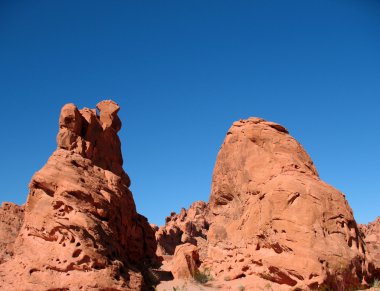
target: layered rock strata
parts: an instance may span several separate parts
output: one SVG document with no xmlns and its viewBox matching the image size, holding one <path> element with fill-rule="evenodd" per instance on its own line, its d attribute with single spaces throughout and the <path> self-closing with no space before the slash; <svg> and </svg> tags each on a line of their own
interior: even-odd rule
<svg viewBox="0 0 380 291">
<path fill-rule="evenodd" d="M 97 110 L 85 108 L 79 111 L 74 104 L 67 104 L 62 109 L 59 121 L 59 132 L 57 136 L 58 147 L 41 170 L 34 175 L 29 186 L 30 190 L 25 207 L 24 221 L 13 246 L 14 256 L 6 262 L 0 265 L 0 289 L 6 290 L 143 290 L 149 287 L 147 270 L 157 262 L 155 254 L 156 244 L 153 231 L 145 218 L 137 213 L 132 194 L 129 189 L 130 179 L 121 166 L 123 162 L 118 134 L 122 124 L 117 114 L 119 106 L 111 100 L 98 103 Z"/>
</svg>

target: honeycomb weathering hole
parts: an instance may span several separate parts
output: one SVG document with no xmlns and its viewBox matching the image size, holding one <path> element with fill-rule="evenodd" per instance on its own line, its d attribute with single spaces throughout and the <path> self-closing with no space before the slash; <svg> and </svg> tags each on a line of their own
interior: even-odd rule
<svg viewBox="0 0 380 291">
<path fill-rule="evenodd" d="M 81 254 L 82 250 L 80 249 L 78 249 L 74 251 L 72 255 L 73 258 L 75 258 L 79 256 Z"/>
</svg>

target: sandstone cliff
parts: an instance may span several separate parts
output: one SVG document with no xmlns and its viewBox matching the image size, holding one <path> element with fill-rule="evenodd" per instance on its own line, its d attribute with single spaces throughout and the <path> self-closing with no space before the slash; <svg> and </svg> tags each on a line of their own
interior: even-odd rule
<svg viewBox="0 0 380 291">
<path fill-rule="evenodd" d="M 117 133 L 122 126 L 117 114 L 119 106 L 111 101 L 103 101 L 96 106 L 98 110 L 85 108 L 79 111 L 74 104 L 66 104 L 62 109 L 59 121 L 59 132 L 57 136 L 58 147 L 41 170 L 34 175 L 29 186 L 30 190 L 25 207 L 25 215 L 23 224 L 13 245 L 14 257 L 0 265 L 0 290 L 102 290 L 140 290 L 148 288 L 146 270 L 157 262 L 155 254 L 156 244 L 153 231 L 145 218 L 137 213 L 132 194 L 129 189 L 130 179 L 123 169 L 120 142 Z"/>
</svg>

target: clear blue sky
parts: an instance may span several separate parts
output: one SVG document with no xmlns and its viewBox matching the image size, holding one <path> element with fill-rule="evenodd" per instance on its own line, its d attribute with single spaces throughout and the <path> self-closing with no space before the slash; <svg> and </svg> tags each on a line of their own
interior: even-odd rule
<svg viewBox="0 0 380 291">
<path fill-rule="evenodd" d="M 60 109 L 63 104 L 73 102 L 79 107 L 94 107 L 99 100 L 112 98 L 121 105 L 120 116 L 123 122 L 121 137 L 125 168 L 132 180 L 132 189 L 138 210 L 153 223 L 162 224 L 166 215 L 196 200 L 208 200 L 213 168 L 218 150 L 228 129 L 234 120 L 256 116 L 283 124 L 304 146 L 314 161 L 322 178 L 345 193 L 358 222 L 365 223 L 380 215 L 380 151 L 380 2 L 367 0 L 207 1 L 13 1 L 1 0 L 0 5 L 0 113 L 1 135 L 0 201 L 24 202 L 28 192 L 27 186 L 34 172 L 41 168 L 56 147 L 55 140 Z"/>
</svg>

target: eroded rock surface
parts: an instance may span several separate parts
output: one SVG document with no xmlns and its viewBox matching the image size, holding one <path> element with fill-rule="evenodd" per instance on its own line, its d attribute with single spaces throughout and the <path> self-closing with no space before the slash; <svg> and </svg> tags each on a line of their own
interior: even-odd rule
<svg viewBox="0 0 380 291">
<path fill-rule="evenodd" d="M 146 274 L 146 270 L 157 263 L 155 254 L 156 246 L 153 230 L 145 218 L 137 213 L 130 187 L 130 179 L 123 169 L 120 142 L 117 133 L 122 126 L 117 114 L 119 107 L 115 102 L 107 100 L 98 104 L 99 116 L 95 110 L 86 108 L 79 110 L 72 104 L 64 105 L 59 120 L 59 132 L 57 136 L 58 147 L 41 170 L 34 175 L 29 185 L 30 191 L 25 207 L 24 222 L 14 243 L 14 257 L 0 265 L 0 290 L 103 290 L 145 290 L 149 284 Z"/>
<path fill-rule="evenodd" d="M 182 208 L 179 214 L 172 212 L 171 215 L 166 218 L 166 224 L 158 229 L 155 236 L 158 244 L 157 253 L 159 255 L 173 255 L 177 246 L 184 243 L 190 243 L 196 245 L 205 243 L 209 226 L 207 219 L 208 211 L 208 204 L 202 201 L 196 201 L 188 209 Z"/>
<path fill-rule="evenodd" d="M 24 216 L 24 206 L 19 206 L 15 204 L 7 202 L 9 203 L 3 203 L 0 209 L 0 264 L 11 259 L 14 253 L 13 246 L 23 222 Z"/>
<path fill-rule="evenodd" d="M 366 285 L 373 279 L 373 264 L 367 255 L 365 246 L 350 208 L 344 194 L 321 180 L 311 159 L 301 145 L 281 125 L 258 118 L 236 121 L 229 130 L 217 157 L 212 180 L 212 187 L 209 204 L 203 207 L 207 210 L 204 217 L 208 227 L 196 232 L 205 234 L 206 243 L 198 246 L 200 253 L 207 253 L 201 260 L 200 270 L 209 270 L 216 280 L 232 281 L 243 278 L 260 277 L 265 280 L 292 288 L 311 289 L 329 287 L 335 290 L 344 290 Z M 165 248 L 162 238 L 162 232 L 173 233 L 174 244 L 179 243 L 180 231 L 172 231 L 184 228 L 179 215 L 172 214 L 158 234 L 158 243 Z M 191 235 L 187 242 L 192 242 Z"/>
<path fill-rule="evenodd" d="M 210 202 L 210 211 L 214 214 L 208 235 L 210 264 L 216 273 L 226 272 L 216 266 L 218 261 L 232 265 L 231 273 L 240 269 L 242 276 L 256 273 L 275 282 L 289 285 L 314 288 L 327 284 L 335 288 L 358 286 L 370 277 L 363 243 L 351 210 L 343 194 L 320 179 L 311 159 L 299 143 L 289 135 L 287 130 L 282 126 L 256 118 L 252 118 L 234 123 L 230 129 L 219 153 L 214 170 Z M 233 261 L 240 256 L 241 260 Z"/>
</svg>

